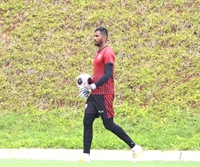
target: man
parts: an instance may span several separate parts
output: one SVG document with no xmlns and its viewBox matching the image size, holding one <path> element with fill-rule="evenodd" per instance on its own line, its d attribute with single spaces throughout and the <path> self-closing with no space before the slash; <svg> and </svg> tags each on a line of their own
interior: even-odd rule
<svg viewBox="0 0 200 167">
<path fill-rule="evenodd" d="M 96 29 L 94 33 L 94 44 L 100 49 L 95 53 L 94 64 L 93 82 L 91 85 L 87 86 L 80 90 L 81 96 L 88 97 L 86 104 L 85 112 L 83 121 L 84 125 L 84 134 L 83 138 L 84 144 L 83 155 L 80 160 L 85 161 L 90 161 L 90 150 L 92 141 L 93 133 L 93 122 L 97 117 L 101 116 L 105 128 L 113 133 L 126 143 L 132 151 L 133 159 L 134 162 L 136 159 L 136 154 L 142 153 L 142 146 L 136 145 L 120 126 L 116 125 L 113 120 L 114 116 L 113 104 L 114 96 L 114 66 L 115 56 L 112 50 L 107 44 L 108 33 L 107 29 L 101 27 Z"/>
</svg>

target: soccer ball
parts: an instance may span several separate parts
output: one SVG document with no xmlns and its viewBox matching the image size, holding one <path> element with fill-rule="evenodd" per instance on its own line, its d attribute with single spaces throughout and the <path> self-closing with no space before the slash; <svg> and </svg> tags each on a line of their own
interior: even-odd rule
<svg viewBox="0 0 200 167">
<path fill-rule="evenodd" d="M 93 83 L 92 78 L 89 74 L 80 74 L 77 78 L 77 84 L 79 88 L 81 88 L 85 86 L 89 85 Z"/>
</svg>

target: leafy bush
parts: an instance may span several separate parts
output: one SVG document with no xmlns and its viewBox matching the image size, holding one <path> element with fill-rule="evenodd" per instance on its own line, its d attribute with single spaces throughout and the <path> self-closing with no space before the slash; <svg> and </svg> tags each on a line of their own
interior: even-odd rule
<svg viewBox="0 0 200 167">
<path fill-rule="evenodd" d="M 2 138 L 0 147 L 49 147 L 82 148 L 81 136 L 82 132 L 82 109 L 85 101 L 77 96 L 76 78 L 80 73 L 85 72 L 92 74 L 92 66 L 93 56 L 96 49 L 93 45 L 93 31 L 100 26 L 106 26 L 109 31 L 109 44 L 116 53 L 115 78 L 116 87 L 115 105 L 118 124 L 123 126 L 134 139 L 148 149 L 200 149 L 200 130 L 198 124 L 200 117 L 200 59 L 199 36 L 200 32 L 199 23 L 199 0 L 177 0 L 173 1 L 155 0 L 147 1 L 125 0 L 98 1 L 60 0 L 24 1 L 20 0 L 8 1 L 0 3 L 0 45 L 2 49 L 0 56 L 0 112 L 1 122 L 0 126 L 3 131 L 0 134 Z M 98 137 L 94 136 L 94 148 L 124 148 L 124 145 L 108 132 L 106 143 L 101 139 L 105 137 L 105 130 L 98 130 L 102 123 L 98 121 L 95 128 Z"/>
</svg>

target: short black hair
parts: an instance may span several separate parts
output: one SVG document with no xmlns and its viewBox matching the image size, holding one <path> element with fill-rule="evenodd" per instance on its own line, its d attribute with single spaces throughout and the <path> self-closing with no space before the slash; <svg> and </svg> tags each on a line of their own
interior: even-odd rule
<svg viewBox="0 0 200 167">
<path fill-rule="evenodd" d="M 99 32 L 103 34 L 108 38 L 108 30 L 107 29 L 103 27 L 100 27 L 96 29 L 95 32 L 97 31 L 101 31 Z"/>
</svg>

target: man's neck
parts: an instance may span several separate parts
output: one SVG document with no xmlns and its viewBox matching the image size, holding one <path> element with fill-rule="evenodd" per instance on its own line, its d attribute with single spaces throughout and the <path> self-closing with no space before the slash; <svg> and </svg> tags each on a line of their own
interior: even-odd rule
<svg viewBox="0 0 200 167">
<path fill-rule="evenodd" d="M 108 46 L 106 43 L 100 46 L 99 47 L 99 51 L 100 51 L 106 47 L 107 46 Z"/>
</svg>

